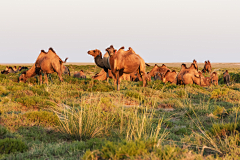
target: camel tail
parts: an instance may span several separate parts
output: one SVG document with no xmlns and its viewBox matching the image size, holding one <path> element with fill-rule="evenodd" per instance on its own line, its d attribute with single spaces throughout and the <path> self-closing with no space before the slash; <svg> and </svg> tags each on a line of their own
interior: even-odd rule
<svg viewBox="0 0 240 160">
<path fill-rule="evenodd" d="M 67 63 L 65 62 L 69 59 L 67 58 L 69 57 L 65 58 L 65 61 L 62 63 Z"/>
</svg>

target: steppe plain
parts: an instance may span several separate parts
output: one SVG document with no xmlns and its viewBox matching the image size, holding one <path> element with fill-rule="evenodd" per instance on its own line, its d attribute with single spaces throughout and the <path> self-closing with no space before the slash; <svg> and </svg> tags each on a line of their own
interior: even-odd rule
<svg viewBox="0 0 240 160">
<path fill-rule="evenodd" d="M 142 82 L 136 82 L 122 81 L 121 90 L 117 92 L 112 79 L 109 83 L 92 79 L 90 78 L 101 70 L 93 63 L 66 63 L 71 72 L 71 76 L 64 75 L 64 82 L 60 83 L 56 74 L 52 74 L 52 83 L 49 79 L 49 85 L 39 85 L 37 78 L 33 77 L 25 83 L 18 83 L 19 73 L 6 75 L 0 74 L 0 159 L 167 159 L 240 159 L 239 138 L 240 124 L 239 118 L 240 110 L 240 63 L 212 63 L 212 67 L 219 75 L 219 86 L 202 87 L 195 85 L 179 86 L 152 80 L 146 87 L 142 87 Z M 227 69 L 231 76 L 231 85 L 224 85 L 222 73 Z M 86 73 L 87 79 L 73 78 L 73 72 L 82 70 Z M 163 63 L 171 69 L 180 70 L 181 63 Z M 0 71 L 7 66 L 29 66 L 33 64 L 0 64 Z M 148 63 L 152 66 L 146 68 L 147 72 L 151 70 L 155 63 Z M 203 68 L 204 63 L 198 63 L 199 69 Z M 186 63 L 188 67 L 191 63 Z"/>
</svg>

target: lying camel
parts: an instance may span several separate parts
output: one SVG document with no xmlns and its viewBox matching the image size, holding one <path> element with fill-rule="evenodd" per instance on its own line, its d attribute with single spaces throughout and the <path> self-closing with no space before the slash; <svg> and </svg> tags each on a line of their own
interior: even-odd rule
<svg viewBox="0 0 240 160">
<path fill-rule="evenodd" d="M 178 85 L 179 83 L 180 85 L 182 84 L 186 85 L 187 84 L 193 84 L 196 80 L 197 82 L 197 78 L 200 78 L 199 74 L 196 68 L 195 69 L 195 64 L 194 66 L 193 62 L 189 68 L 186 67 L 186 64 L 182 64 L 180 72 L 178 74 L 176 80 Z"/>
<path fill-rule="evenodd" d="M 211 83 L 214 85 L 218 85 L 218 76 L 216 72 L 212 72 L 211 76 L 210 77 Z"/>
<path fill-rule="evenodd" d="M 175 70 L 172 71 L 168 70 L 164 76 L 163 75 L 162 80 L 164 83 L 169 82 L 173 84 L 176 84 L 176 80 L 177 74 Z"/>
<path fill-rule="evenodd" d="M 144 88 L 146 86 L 145 73 L 145 63 L 140 56 L 138 55 L 131 49 L 130 47 L 128 51 L 124 51 L 124 47 L 122 47 L 117 51 L 114 49 L 112 45 L 110 47 L 106 49 L 110 57 L 109 60 L 110 64 L 111 68 L 110 66 L 113 75 L 116 79 L 115 81 L 115 85 L 117 82 L 117 89 L 119 92 L 120 88 L 120 77 L 122 77 L 123 73 L 129 74 L 134 72 L 137 71 L 138 71 L 138 73 L 141 77 L 143 80 L 143 84 Z M 142 63 L 143 61 L 144 63 Z"/>
<path fill-rule="evenodd" d="M 101 71 L 93 76 L 91 77 L 94 79 L 104 81 L 102 80 L 107 80 L 107 75 L 105 71 L 104 70 L 103 68 Z M 112 71 L 108 69 L 108 72 L 109 78 L 113 78 L 113 76 L 111 72 Z"/>
<path fill-rule="evenodd" d="M 204 73 L 209 72 L 207 73 L 211 73 L 212 69 L 212 67 L 210 61 L 208 60 L 209 61 L 205 61 L 205 63 L 204 67 L 202 71 Z"/>
<path fill-rule="evenodd" d="M 63 62 L 60 58 L 52 48 L 49 48 L 48 52 L 47 53 L 43 50 L 41 50 L 41 52 L 38 57 L 34 65 L 27 71 L 25 71 L 21 74 L 19 78 L 19 82 L 26 82 L 28 78 L 30 78 L 36 75 L 39 75 L 40 83 L 41 85 L 42 83 L 42 73 L 46 74 L 45 75 L 45 82 L 48 86 L 48 79 L 47 75 L 52 73 L 57 72 L 57 73 L 59 77 L 60 81 L 63 81 L 62 75 L 63 71 L 63 63 L 66 63 L 67 57 Z"/>
<path fill-rule="evenodd" d="M 75 71 L 74 76 L 76 78 L 82 78 L 86 79 L 86 76 L 84 72 L 83 71 L 82 69 L 80 72 Z"/>
<path fill-rule="evenodd" d="M 109 62 L 109 54 L 107 53 L 104 54 L 104 57 L 102 57 L 102 54 L 100 50 L 96 49 L 94 50 L 92 50 L 88 51 L 88 54 L 93 56 L 96 64 L 98 67 L 103 68 L 107 76 L 107 82 L 109 77 L 108 70 L 111 70 Z"/>
<path fill-rule="evenodd" d="M 199 78 L 195 78 L 195 79 L 194 83 L 200 86 L 205 87 L 212 85 L 211 84 L 211 79 L 208 77 L 204 77 L 201 71 L 198 71 L 200 78 L 199 80 Z"/>
<path fill-rule="evenodd" d="M 154 77 L 155 77 L 156 73 L 160 71 L 158 71 L 159 69 L 159 67 L 156 63 L 155 65 L 149 73 L 149 76 Z"/>
</svg>

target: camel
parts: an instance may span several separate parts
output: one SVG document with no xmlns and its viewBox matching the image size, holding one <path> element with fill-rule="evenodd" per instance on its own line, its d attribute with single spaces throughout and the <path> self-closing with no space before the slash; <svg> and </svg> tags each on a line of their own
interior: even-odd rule
<svg viewBox="0 0 240 160">
<path fill-rule="evenodd" d="M 211 76 L 210 77 L 211 83 L 214 85 L 218 85 L 218 76 L 216 72 L 212 72 Z"/>
<path fill-rule="evenodd" d="M 212 69 L 212 67 L 210 61 L 208 60 L 209 61 L 205 61 L 205 63 L 204 67 L 202 71 L 204 73 L 209 72 L 207 73 L 211 73 Z"/>
<path fill-rule="evenodd" d="M 114 49 L 112 45 L 110 47 L 106 49 L 110 57 L 109 60 L 112 73 L 116 80 L 115 81 L 115 85 L 117 82 L 117 89 L 119 92 L 120 88 L 120 82 L 119 78 L 122 77 L 123 73 L 129 74 L 134 72 L 137 71 L 143 81 L 143 85 L 144 87 L 146 86 L 145 73 L 145 63 L 143 59 L 132 50 L 133 49 L 129 47 L 129 50 L 127 51 L 124 50 L 124 47 L 122 47 L 117 51 Z"/>
<path fill-rule="evenodd" d="M 57 72 L 59 78 L 62 83 L 63 79 L 62 77 L 63 69 L 63 63 L 67 63 L 66 62 L 68 58 L 66 58 L 63 62 L 60 58 L 52 48 L 49 48 L 48 52 L 47 53 L 43 50 L 41 50 L 41 52 L 38 57 L 34 65 L 27 71 L 25 71 L 21 74 L 19 78 L 19 82 L 26 82 L 27 79 L 39 74 L 40 84 L 42 84 L 42 73 L 46 74 L 45 75 L 45 81 L 47 84 L 48 86 L 48 80 L 47 75 L 52 73 Z"/>
<path fill-rule="evenodd" d="M 195 78 L 200 78 L 199 74 L 194 64 L 192 63 L 190 67 L 188 68 L 187 69 L 186 64 L 182 64 L 180 72 L 178 74 L 176 80 L 178 85 L 179 83 L 180 85 L 182 84 L 186 85 L 187 84 L 193 84 L 195 80 L 196 81 L 197 79 Z"/>
<path fill-rule="evenodd" d="M 76 78 L 81 78 L 86 79 L 86 76 L 84 72 L 83 71 L 82 69 L 80 72 L 75 71 L 74 76 Z"/>
<path fill-rule="evenodd" d="M 169 69 L 163 77 L 162 75 L 162 80 L 164 83 L 169 82 L 175 84 L 176 84 L 176 80 L 177 74 L 175 70 L 171 71 Z"/>
<path fill-rule="evenodd" d="M 208 77 L 204 77 L 201 71 L 198 71 L 200 78 L 200 79 L 195 77 L 194 83 L 198 85 L 204 87 L 212 85 L 211 84 L 211 79 Z"/>
<path fill-rule="evenodd" d="M 155 65 L 149 73 L 149 76 L 154 77 L 158 71 L 159 69 L 159 67 L 156 63 Z"/>
<path fill-rule="evenodd" d="M 103 68 L 107 76 L 107 83 L 108 81 L 109 76 L 108 72 L 109 68 L 111 70 L 109 63 L 109 54 L 107 53 L 104 54 L 104 57 L 102 57 L 102 54 L 100 50 L 96 49 L 94 50 L 92 50 L 88 51 L 88 54 L 93 56 L 96 64 L 98 67 Z"/>
<path fill-rule="evenodd" d="M 28 70 L 28 67 L 22 66 L 24 67 L 19 66 L 19 71 L 26 70 L 24 69 Z"/>
<path fill-rule="evenodd" d="M 155 65 L 149 73 L 149 76 L 154 77 L 155 81 L 157 79 L 162 80 L 162 78 L 166 73 L 168 70 L 171 71 L 165 64 L 161 64 L 163 65 L 160 67 L 156 64 Z"/>
<path fill-rule="evenodd" d="M 12 67 L 8 67 L 8 73 L 15 73 L 14 69 Z"/>
<path fill-rule="evenodd" d="M 64 65 L 63 66 L 63 74 L 70 76 L 70 71 L 68 67 Z"/>
<path fill-rule="evenodd" d="M 229 85 L 230 81 L 230 76 L 228 72 L 228 70 L 227 70 L 223 73 L 224 83 L 228 85 Z"/>
</svg>

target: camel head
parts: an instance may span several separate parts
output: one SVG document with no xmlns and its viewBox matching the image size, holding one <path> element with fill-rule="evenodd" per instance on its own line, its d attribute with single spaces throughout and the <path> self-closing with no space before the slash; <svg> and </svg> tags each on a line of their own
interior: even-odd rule
<svg viewBox="0 0 240 160">
<path fill-rule="evenodd" d="M 112 45 L 105 50 L 108 52 L 109 56 L 110 56 L 114 55 L 117 50 L 115 49 L 114 49 L 113 45 Z"/>
<path fill-rule="evenodd" d="M 88 54 L 93 56 L 95 58 L 99 55 L 101 58 L 102 56 L 102 54 L 100 50 L 96 49 L 94 50 L 90 50 L 89 49 Z"/>
<path fill-rule="evenodd" d="M 25 71 L 20 75 L 19 80 L 19 82 L 23 82 L 26 83 L 27 79 L 26 75 L 26 71 Z"/>
</svg>

